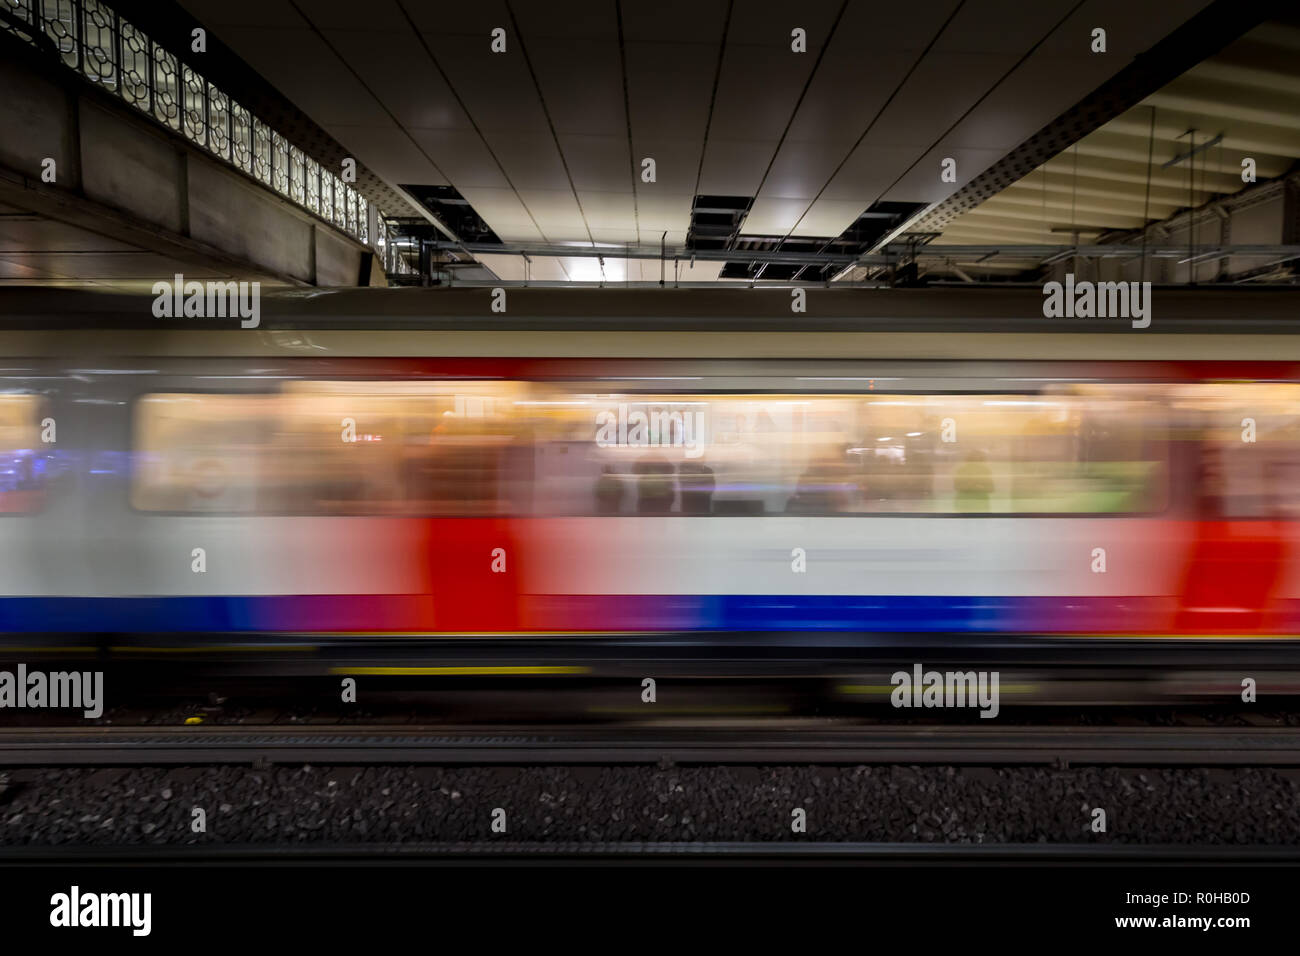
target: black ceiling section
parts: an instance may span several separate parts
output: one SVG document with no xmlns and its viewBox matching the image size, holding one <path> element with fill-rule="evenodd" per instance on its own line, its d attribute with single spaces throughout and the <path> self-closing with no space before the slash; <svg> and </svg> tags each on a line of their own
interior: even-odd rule
<svg viewBox="0 0 1300 956">
<path fill-rule="evenodd" d="M 727 245 L 698 246 L 694 248 L 721 248 L 770 252 L 775 251 L 813 255 L 823 254 L 840 255 L 865 253 L 882 238 L 923 209 L 926 203 L 892 202 L 876 202 L 837 237 L 814 237 L 798 236 L 780 237 L 734 236 Z M 724 264 L 719 277 L 724 279 L 822 281 L 828 281 L 842 269 L 841 264 L 807 265 L 745 261 L 739 258 Z M 729 197 L 697 197 L 697 207 L 703 199 L 713 201 Z"/>
<path fill-rule="evenodd" d="M 401 188 L 414 198 L 455 236 L 463 242 L 476 243 L 502 244 L 500 239 L 480 216 L 454 187 L 443 185 L 421 185 L 399 184 Z"/>
<path fill-rule="evenodd" d="M 689 249 L 722 249 L 731 248 L 739 234 L 743 221 L 754 201 L 754 197 L 739 196 L 696 195 L 693 200 L 690 221 L 685 245 Z"/>
<path fill-rule="evenodd" d="M 833 242 L 853 246 L 856 252 L 866 252 L 881 239 L 926 207 L 926 203 L 887 201 L 875 203 Z"/>
</svg>

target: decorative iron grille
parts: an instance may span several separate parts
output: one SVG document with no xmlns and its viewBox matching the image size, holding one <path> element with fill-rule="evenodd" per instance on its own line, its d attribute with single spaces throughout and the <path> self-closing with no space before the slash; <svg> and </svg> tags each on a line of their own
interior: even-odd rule
<svg viewBox="0 0 1300 956">
<path fill-rule="evenodd" d="M 0 21 L 0 30 L 34 44 L 52 46 L 64 64 L 167 128 L 180 133 L 229 164 L 249 174 L 322 219 L 366 243 L 368 229 L 365 199 L 235 101 L 173 53 L 163 48 L 101 0 L 0 0 L 0 8 L 10 19 Z"/>
</svg>

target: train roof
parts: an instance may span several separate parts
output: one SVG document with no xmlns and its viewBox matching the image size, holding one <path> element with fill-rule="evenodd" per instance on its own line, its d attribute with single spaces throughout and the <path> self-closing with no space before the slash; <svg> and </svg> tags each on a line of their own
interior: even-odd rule
<svg viewBox="0 0 1300 956">
<path fill-rule="evenodd" d="M 1291 334 L 1300 330 L 1295 289 L 1154 287 L 1151 293 L 1152 320 L 1148 329 L 1134 329 L 1126 318 L 1044 318 L 1042 288 L 983 288 L 977 286 L 903 289 L 803 287 L 805 312 L 793 312 L 791 288 L 655 289 L 590 288 L 577 290 L 506 287 L 504 312 L 494 312 L 492 288 L 434 288 L 260 289 L 259 330 L 402 330 L 652 332 L 933 332 L 1122 335 L 1130 339 L 1186 333 L 1214 335 Z M 239 318 L 155 317 L 153 294 L 10 286 L 0 288 L 0 328 L 18 330 L 165 329 L 173 332 L 239 329 Z"/>
</svg>

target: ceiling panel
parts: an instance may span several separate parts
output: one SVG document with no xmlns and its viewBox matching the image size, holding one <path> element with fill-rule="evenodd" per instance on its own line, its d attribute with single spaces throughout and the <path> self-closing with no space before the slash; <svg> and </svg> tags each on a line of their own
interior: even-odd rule
<svg viewBox="0 0 1300 956">
<path fill-rule="evenodd" d="M 586 229 L 580 208 L 571 190 L 522 190 L 518 192 L 521 200 L 536 221 L 543 233 L 558 240 L 585 238 Z"/>
<path fill-rule="evenodd" d="M 587 38 L 528 40 L 528 53 L 537 77 L 537 83 L 557 134 L 596 135 L 626 135 L 626 113 L 623 92 L 622 63 L 616 43 L 595 45 Z M 575 69 L 575 64 L 581 64 L 581 69 Z"/>
<path fill-rule="evenodd" d="M 221 29 L 221 38 L 293 103 L 324 128 L 332 124 L 374 125 L 383 108 L 358 82 L 346 65 L 332 52 L 323 39 L 303 24 L 293 29 L 258 27 L 225 27 Z"/>
<path fill-rule="evenodd" d="M 901 180 L 880 198 L 887 201 L 898 201 L 920 203 L 934 203 L 946 198 L 1004 155 L 1002 150 L 986 150 L 966 148 L 952 148 L 945 146 L 931 151 L 921 158 L 911 170 L 902 176 Z M 941 177 L 941 163 L 946 158 L 956 159 L 956 183 L 942 182 Z"/>
<path fill-rule="evenodd" d="M 694 194 L 699 172 L 702 140 L 652 137 L 636 135 L 633 141 L 633 157 L 636 174 L 635 186 L 638 194 L 660 192 Z M 655 159 L 656 179 L 654 183 L 646 183 L 641 180 L 643 160 L 648 157 Z"/>
<path fill-rule="evenodd" d="M 842 158 L 837 151 L 828 150 L 824 144 L 786 141 L 782 146 L 763 184 L 760 196 L 766 198 L 802 198 L 810 202 L 824 187 Z"/>
<path fill-rule="evenodd" d="M 426 154 L 433 158 L 449 183 L 464 195 L 468 188 L 510 189 L 509 182 L 479 134 L 472 130 L 411 128 L 410 133 Z M 398 180 L 410 183 L 419 182 L 415 180 Z"/>
<path fill-rule="evenodd" d="M 498 27 L 506 29 L 508 42 L 513 33 L 508 10 L 503 0 L 476 0 L 471 4 L 462 4 L 452 8 L 440 3 L 418 2 L 414 0 L 401 0 L 402 7 L 420 32 L 456 38 L 459 43 L 471 44 L 481 38 L 483 50 L 489 50 L 491 30 Z"/>
<path fill-rule="evenodd" d="M 897 96 L 883 111 L 865 141 L 869 145 L 907 146 L 929 148 L 1014 64 L 1016 57 L 1003 54 L 957 53 L 939 54 L 932 53 L 924 58 Z"/>
<path fill-rule="evenodd" d="M 594 242 L 600 244 L 616 244 L 625 245 L 638 243 L 640 239 L 634 219 L 628 218 L 625 223 L 615 227 L 602 227 L 591 225 L 590 231 Z"/>
<path fill-rule="evenodd" d="M 418 38 L 409 32 L 340 31 L 326 30 L 327 39 L 403 127 L 472 129 L 472 124 Z"/>
<path fill-rule="evenodd" d="M 625 48 L 629 109 L 634 138 L 669 139 L 684 137 L 702 138 L 706 129 L 717 56 L 701 51 L 698 45 L 682 43 L 626 43 Z"/>
<path fill-rule="evenodd" d="M 242 26 L 297 27 L 302 25 L 302 19 L 288 0 L 182 0 L 182 5 L 192 12 L 197 19 L 210 26 Z"/>
<path fill-rule="evenodd" d="M 808 205 L 808 201 L 803 199 L 757 198 L 741 226 L 742 236 L 771 235 L 783 236 L 793 228 Z"/>
<path fill-rule="evenodd" d="M 839 235 L 857 220 L 866 209 L 869 202 L 857 200 L 832 200 L 822 198 L 813 203 L 793 229 L 793 234 L 799 236 L 811 236 L 834 237 Z"/>
<path fill-rule="evenodd" d="M 1078 5 L 1078 0 L 1033 0 L 1032 4 L 1019 0 L 968 0 L 953 18 L 949 26 L 935 43 L 934 53 L 1004 53 L 1019 58 L 1047 36 L 1072 8 Z"/>
<path fill-rule="evenodd" d="M 603 136 L 590 136 L 560 135 L 559 139 L 564 158 L 575 186 L 578 190 L 624 191 L 630 194 L 633 189 L 633 171 L 626 134 Z M 639 176 L 639 164 L 635 175 Z"/>
<path fill-rule="evenodd" d="M 569 181 L 558 149 L 552 136 L 548 133 L 532 135 L 513 135 L 506 131 L 496 130 L 484 134 L 487 141 L 512 184 L 517 188 L 542 189 L 569 189 Z"/>
<path fill-rule="evenodd" d="M 685 230 L 689 227 L 690 213 L 693 199 L 692 195 L 671 195 L 641 191 L 637 196 L 637 207 L 641 233 L 645 241 L 658 241 L 661 230 Z"/>
<path fill-rule="evenodd" d="M 617 42 L 618 23 L 616 6 L 606 0 L 549 0 L 545 3 L 516 3 L 511 7 L 520 30 L 531 48 L 537 38 L 579 39 L 585 41 Z"/>
<path fill-rule="evenodd" d="M 728 140 L 710 137 L 706 147 L 698 188 L 699 194 L 754 196 L 757 192 L 765 171 L 770 163 L 776 147 L 776 141 L 750 141 Z"/>
<path fill-rule="evenodd" d="M 708 135 L 734 139 L 778 139 L 783 133 L 816 62 L 815 53 L 810 42 L 810 53 L 800 54 L 791 51 L 788 42 L 783 46 L 737 46 L 729 42 L 718 81 L 717 95 Z"/>
<path fill-rule="evenodd" d="M 837 35 L 790 127 L 788 140 L 818 142 L 847 149 L 861 137 L 919 56 L 919 51 L 890 51 L 862 55 Z"/>
<path fill-rule="evenodd" d="M 466 42 L 463 37 L 447 33 L 425 33 L 424 39 L 478 128 L 486 132 L 499 132 L 509 135 L 549 135 L 549 128 L 534 84 L 523 57 L 516 54 L 492 54 L 486 34 L 482 44 Z"/>
<path fill-rule="evenodd" d="M 915 158 L 917 150 L 909 147 L 886 147 L 862 145 L 855 149 L 845 164 L 831 180 L 820 198 L 836 200 L 861 200 L 864 209 L 879 197 L 907 168 Z"/>
<path fill-rule="evenodd" d="M 622 3 L 620 7 L 625 41 L 629 43 L 650 43 L 717 47 L 722 35 L 728 4 L 715 0 L 657 0 L 653 3 Z"/>
<path fill-rule="evenodd" d="M 358 161 L 392 184 L 413 183 L 433 185 L 445 184 L 448 178 L 430 159 L 408 132 L 395 126 L 379 127 L 332 124 L 325 127 L 330 134 L 350 151 Z"/>
<path fill-rule="evenodd" d="M 591 229 L 616 229 L 632 223 L 635 215 L 635 202 L 632 192 L 601 192 L 584 190 L 579 192 L 583 212 Z"/>
</svg>

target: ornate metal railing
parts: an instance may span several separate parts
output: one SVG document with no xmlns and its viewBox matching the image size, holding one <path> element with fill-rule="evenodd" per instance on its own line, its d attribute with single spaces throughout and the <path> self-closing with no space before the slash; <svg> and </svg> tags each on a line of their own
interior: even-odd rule
<svg viewBox="0 0 1300 956">
<path fill-rule="evenodd" d="M 0 0 L 0 29 L 39 46 L 52 47 L 64 64 L 152 119 L 271 188 L 324 221 L 364 243 L 369 241 L 367 201 L 363 196 L 207 80 L 184 59 L 159 45 L 100 0 Z"/>
</svg>

